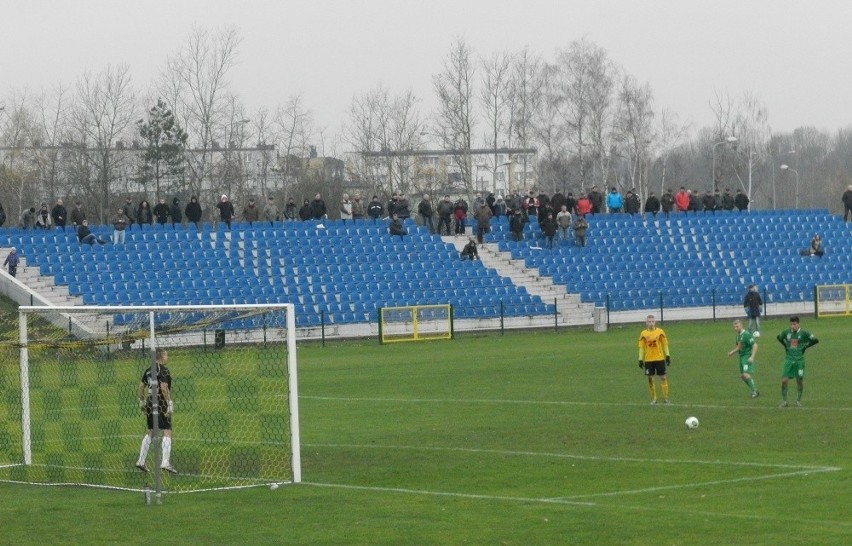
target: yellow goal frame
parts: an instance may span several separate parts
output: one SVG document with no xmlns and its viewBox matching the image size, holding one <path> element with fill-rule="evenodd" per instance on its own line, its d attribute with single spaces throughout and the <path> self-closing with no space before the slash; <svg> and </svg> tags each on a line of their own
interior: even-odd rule
<svg viewBox="0 0 852 546">
<path fill-rule="evenodd" d="M 451 304 L 439 304 L 435 305 L 420 305 L 389 307 L 383 307 L 379 309 L 379 336 L 381 344 L 397 342 L 448 339 L 453 339 L 453 310 Z"/>
<path fill-rule="evenodd" d="M 815 286 L 814 293 L 815 313 L 817 317 L 852 316 L 852 284 L 837 284 L 833 285 L 819 285 Z"/>
</svg>

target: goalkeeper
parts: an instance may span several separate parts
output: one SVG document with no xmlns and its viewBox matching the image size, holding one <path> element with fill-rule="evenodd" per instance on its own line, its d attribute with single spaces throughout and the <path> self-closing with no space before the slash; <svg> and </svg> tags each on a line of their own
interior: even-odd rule
<svg viewBox="0 0 852 546">
<path fill-rule="evenodd" d="M 177 473 L 176 469 L 170 465 L 170 458 L 172 442 L 172 432 L 171 419 L 173 407 L 171 396 L 171 375 L 167 367 L 168 357 L 167 350 L 157 348 L 155 357 L 157 369 L 158 397 L 158 428 L 163 431 L 161 469 L 171 473 Z M 145 462 L 149 448 L 154 436 L 153 417 L 153 411 L 151 391 L 154 384 L 151 378 L 151 369 L 147 368 L 137 389 L 137 395 L 140 408 L 147 418 L 147 432 L 142 440 L 139 456 L 136 466 L 140 471 L 148 472 L 148 468 Z"/>
</svg>

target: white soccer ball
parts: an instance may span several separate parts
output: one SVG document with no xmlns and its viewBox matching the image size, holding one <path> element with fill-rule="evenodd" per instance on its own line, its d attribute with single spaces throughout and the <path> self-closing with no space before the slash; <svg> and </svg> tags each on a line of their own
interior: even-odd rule
<svg viewBox="0 0 852 546">
<path fill-rule="evenodd" d="M 276 490 L 279 488 L 279 484 L 277 483 L 273 483 L 269 485 L 269 489 L 272 490 Z"/>
<path fill-rule="evenodd" d="M 753 337 L 755 338 L 759 338 L 760 337 L 760 333 L 761 332 L 757 331 L 753 333 Z"/>
<path fill-rule="evenodd" d="M 689 429 L 694 429 L 698 428 L 699 424 L 699 420 L 695 417 L 693 416 L 689 416 L 691 417 L 686 418 L 685 423 L 686 428 Z"/>
</svg>

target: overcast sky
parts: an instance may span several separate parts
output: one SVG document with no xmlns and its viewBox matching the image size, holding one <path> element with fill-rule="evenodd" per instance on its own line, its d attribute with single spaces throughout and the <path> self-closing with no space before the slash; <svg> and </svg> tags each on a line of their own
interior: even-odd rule
<svg viewBox="0 0 852 546">
<path fill-rule="evenodd" d="M 657 110 L 667 107 L 698 128 L 712 123 L 709 101 L 717 91 L 739 98 L 746 90 L 754 93 L 767 105 L 772 131 L 788 131 L 805 124 L 832 131 L 852 124 L 852 2 L 837 0 L 634 0 L 561 1 L 539 0 L 319 0 L 305 1 L 133 0 L 0 0 L 3 22 L 0 31 L 0 96 L 24 86 L 35 92 L 61 82 L 71 86 L 86 68 L 97 72 L 109 64 L 128 63 L 136 86 L 146 88 L 167 58 L 184 44 L 193 25 L 212 29 L 233 24 L 240 32 L 239 63 L 231 73 L 231 86 L 251 112 L 262 106 L 273 109 L 300 91 L 320 124 L 331 133 L 337 132 L 354 94 L 373 89 L 380 83 L 398 93 L 410 88 L 423 100 L 421 111 L 428 114 L 434 103 L 431 83 L 454 39 L 462 36 L 479 55 L 501 50 L 516 51 L 528 46 L 551 61 L 555 50 L 584 37 L 605 49 L 616 63 L 654 89 Z"/>
</svg>

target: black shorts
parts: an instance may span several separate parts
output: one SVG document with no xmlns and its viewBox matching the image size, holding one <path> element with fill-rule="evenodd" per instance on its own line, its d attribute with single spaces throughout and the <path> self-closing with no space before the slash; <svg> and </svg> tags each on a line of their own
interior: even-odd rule
<svg viewBox="0 0 852 546">
<path fill-rule="evenodd" d="M 655 376 L 653 375 L 661 376 L 666 375 L 666 365 L 664 360 L 659 361 L 648 361 L 644 364 L 646 376 Z"/>
<path fill-rule="evenodd" d="M 161 430 L 171 430 L 171 418 L 166 416 L 162 411 L 158 415 L 158 428 Z M 153 427 L 153 417 L 152 413 L 147 413 L 146 419 L 147 423 L 147 428 L 152 431 Z"/>
</svg>

